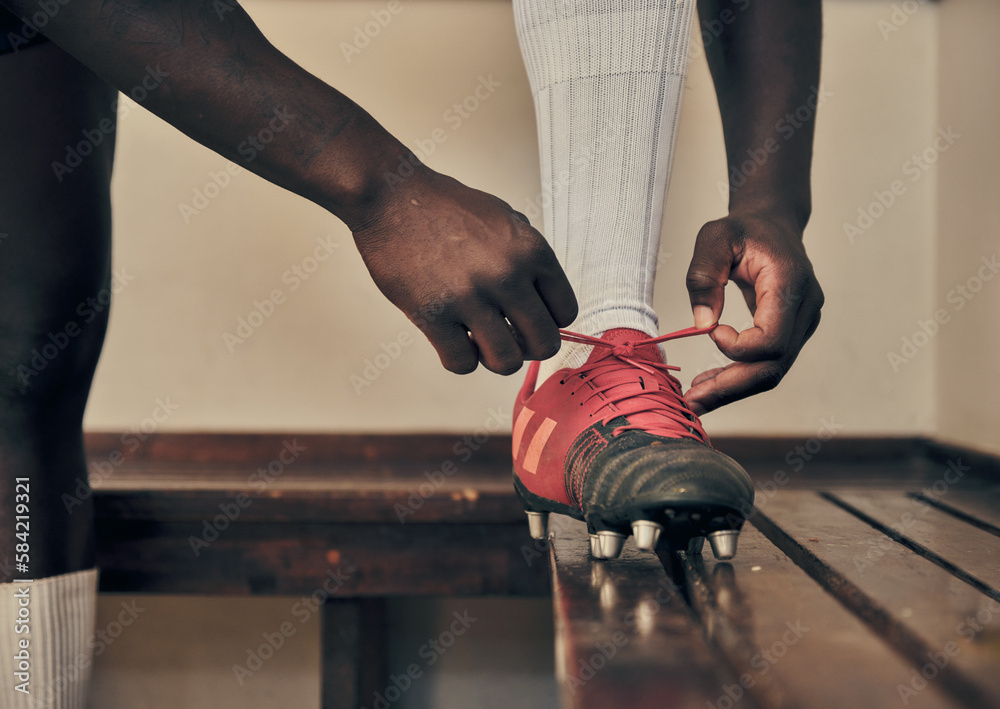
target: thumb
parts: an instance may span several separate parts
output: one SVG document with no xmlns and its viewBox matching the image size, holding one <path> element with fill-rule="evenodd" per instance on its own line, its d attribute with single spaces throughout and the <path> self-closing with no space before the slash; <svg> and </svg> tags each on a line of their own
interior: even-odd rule
<svg viewBox="0 0 1000 709">
<path fill-rule="evenodd" d="M 733 254 L 731 236 L 732 228 L 721 221 L 707 223 L 700 231 L 696 240 L 693 257 L 686 276 L 686 283 L 693 311 L 695 327 L 702 328 L 710 327 L 719 321 L 723 309 L 725 294 L 725 286 L 728 282 L 733 263 Z"/>
</svg>

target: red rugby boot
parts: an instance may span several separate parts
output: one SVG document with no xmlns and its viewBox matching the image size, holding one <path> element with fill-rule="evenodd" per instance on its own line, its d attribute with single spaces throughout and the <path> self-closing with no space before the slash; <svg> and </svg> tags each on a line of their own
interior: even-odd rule
<svg viewBox="0 0 1000 709">
<path fill-rule="evenodd" d="M 697 416 L 686 407 L 678 380 L 669 372 L 680 368 L 665 364 L 657 343 L 708 332 L 712 329 L 691 328 L 655 338 L 634 330 L 614 329 L 597 338 L 561 331 L 564 340 L 594 345 L 588 361 L 579 368 L 558 370 L 536 389 L 539 362 L 532 362 L 513 409 L 514 487 L 528 515 L 531 534 L 535 539 L 545 538 L 548 513 L 556 512 L 587 521 L 593 557 L 616 559 L 630 530 L 640 550 L 653 551 L 661 539 L 671 547 L 699 554 L 706 535 L 718 560 L 735 556 L 739 531 L 753 506 L 754 488 L 745 470 L 730 457 L 713 448 Z"/>
</svg>

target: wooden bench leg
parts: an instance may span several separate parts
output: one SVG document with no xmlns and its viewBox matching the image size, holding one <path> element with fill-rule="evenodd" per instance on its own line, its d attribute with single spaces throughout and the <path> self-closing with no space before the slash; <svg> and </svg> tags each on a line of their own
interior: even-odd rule
<svg viewBox="0 0 1000 709">
<path fill-rule="evenodd" d="M 386 661 L 385 600 L 381 598 L 330 599 L 323 605 L 322 628 L 322 709 L 358 709 L 371 700 L 375 692 L 385 690 Z"/>
</svg>

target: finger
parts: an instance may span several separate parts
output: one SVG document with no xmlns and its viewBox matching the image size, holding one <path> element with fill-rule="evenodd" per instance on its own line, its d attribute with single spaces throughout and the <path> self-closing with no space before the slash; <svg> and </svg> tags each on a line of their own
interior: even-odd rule
<svg viewBox="0 0 1000 709">
<path fill-rule="evenodd" d="M 465 326 L 456 323 L 448 325 L 436 325 L 425 330 L 425 334 L 438 354 L 442 365 L 447 370 L 457 374 L 467 374 L 473 372 L 477 367 L 479 360 L 479 354 L 475 345 L 470 339 Z"/>
<path fill-rule="evenodd" d="M 774 388 L 788 371 L 805 342 L 815 330 L 819 319 L 819 310 L 813 300 L 798 310 L 792 338 L 793 345 L 785 355 L 779 359 L 747 363 L 739 362 L 705 372 L 695 378 L 689 391 L 685 393 L 685 400 L 694 413 L 701 415 L 727 404 Z"/>
<path fill-rule="evenodd" d="M 543 249 L 538 259 L 538 270 L 535 279 L 535 288 L 558 327 L 566 327 L 576 319 L 576 315 L 579 309 L 576 300 L 576 296 L 563 269 L 551 248 L 539 234 L 538 238 L 542 240 Z"/>
<path fill-rule="evenodd" d="M 524 356 L 507 321 L 497 310 L 484 308 L 476 312 L 467 322 L 472 340 L 478 350 L 479 360 L 488 369 L 498 374 L 509 375 L 519 370 L 524 360 Z"/>
<path fill-rule="evenodd" d="M 552 357 L 559 351 L 561 344 L 559 330 L 550 312 L 533 287 L 529 295 L 503 308 L 508 320 L 515 331 L 515 337 L 525 359 L 534 360 L 543 360 Z"/>
<path fill-rule="evenodd" d="M 695 376 L 691 383 L 691 387 L 692 389 L 703 382 L 711 380 L 724 370 L 726 367 L 718 367 L 702 372 Z"/>
<path fill-rule="evenodd" d="M 775 388 L 786 372 L 785 367 L 776 362 L 770 362 L 736 363 L 727 366 L 713 377 L 694 386 L 685 394 L 685 401 L 694 413 L 700 416 L 727 404 Z"/>
<path fill-rule="evenodd" d="M 800 304 L 809 285 L 805 277 L 789 279 L 786 275 L 778 273 L 775 265 L 768 265 L 759 273 L 755 282 L 756 308 L 753 318 L 754 326 L 738 333 L 720 328 L 712 333 L 712 338 L 727 357 L 739 362 L 751 362 L 781 359 L 788 350 L 792 339 Z"/>
<path fill-rule="evenodd" d="M 695 326 L 701 328 L 709 327 L 718 322 L 723 309 L 725 296 L 725 286 L 730 277 L 734 262 L 730 228 L 718 222 L 714 222 L 705 225 L 699 233 L 695 245 L 694 253 L 686 277 L 686 284 L 693 312 Z"/>
</svg>

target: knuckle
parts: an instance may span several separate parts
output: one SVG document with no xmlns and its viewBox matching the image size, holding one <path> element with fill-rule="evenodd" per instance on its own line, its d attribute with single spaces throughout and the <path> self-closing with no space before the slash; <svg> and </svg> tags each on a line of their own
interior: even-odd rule
<svg viewBox="0 0 1000 709">
<path fill-rule="evenodd" d="M 446 369 L 456 374 L 463 375 L 471 373 L 475 371 L 479 363 L 474 358 L 461 358 L 463 359 L 453 360 L 445 364 Z"/>
<path fill-rule="evenodd" d="M 758 360 L 780 360 L 786 353 L 786 347 L 778 343 L 766 343 L 755 350 L 754 354 Z"/>
<path fill-rule="evenodd" d="M 705 265 L 700 263 L 693 263 L 686 276 L 685 282 L 688 291 L 694 293 L 714 290 L 719 285 L 715 277 Z"/>
<path fill-rule="evenodd" d="M 753 387 L 756 391 L 761 392 L 769 391 L 775 388 L 781 381 L 785 373 L 784 367 L 776 364 L 762 366 L 754 376 L 753 383 Z"/>
<path fill-rule="evenodd" d="M 537 354 L 539 355 L 538 359 L 548 359 L 558 354 L 561 348 L 561 340 L 557 334 L 551 337 L 546 337 L 542 343 L 540 343 Z"/>
</svg>

